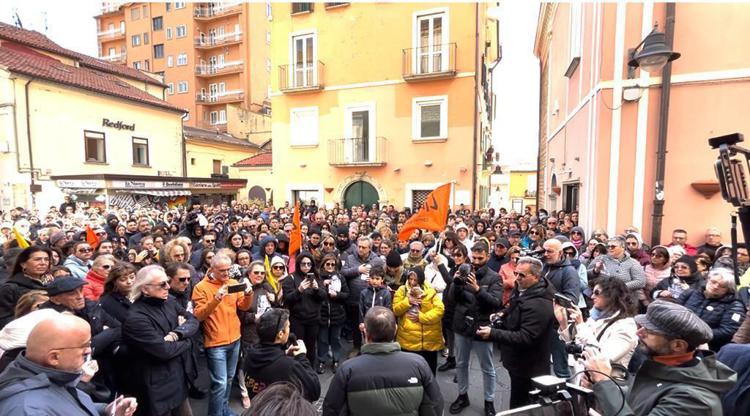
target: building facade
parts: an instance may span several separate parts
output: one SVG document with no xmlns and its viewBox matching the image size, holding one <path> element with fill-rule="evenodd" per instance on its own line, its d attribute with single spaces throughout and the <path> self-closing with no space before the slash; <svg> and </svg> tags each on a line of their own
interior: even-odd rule
<svg viewBox="0 0 750 416">
<path fill-rule="evenodd" d="M 96 16 L 100 59 L 125 65 L 160 75 L 168 87 L 166 101 L 189 110 L 185 125 L 231 133 L 233 136 L 260 142 L 266 139 L 253 133 L 270 131 L 269 79 L 271 64 L 269 59 L 271 4 L 233 1 L 208 3 L 170 2 L 153 3 L 137 2 L 103 2 L 100 14 Z"/>
<path fill-rule="evenodd" d="M 273 198 L 276 204 L 299 199 L 328 204 L 392 204 L 398 207 L 419 207 L 425 196 L 439 184 L 455 181 L 453 203 L 485 207 L 488 199 L 491 150 L 492 93 L 489 67 L 498 57 L 497 22 L 486 18 L 487 4 L 423 3 L 274 3 L 271 57 L 275 65 L 272 80 L 272 134 L 274 142 L 273 162 L 275 177 Z"/>
<path fill-rule="evenodd" d="M 731 206 L 722 199 L 713 168 L 717 155 L 707 144 L 708 138 L 734 132 L 750 132 L 750 120 L 746 115 L 746 98 L 750 92 L 750 57 L 742 39 L 750 20 L 750 4 L 668 4 L 649 1 L 637 3 L 618 2 L 585 4 L 545 3 L 541 6 L 535 48 L 541 67 L 539 170 L 538 205 L 548 210 L 580 211 L 580 222 L 588 233 L 595 227 L 605 228 L 612 235 L 631 225 L 640 229 L 646 241 L 655 244 L 669 242 L 673 228 L 686 228 L 691 243 L 702 243 L 703 233 L 708 226 L 718 226 L 728 236 Z M 629 50 L 635 48 L 652 30 L 657 22 L 659 30 L 673 39 L 673 49 L 682 56 L 657 73 L 629 67 Z M 660 136 L 666 145 L 664 153 L 659 151 Z M 657 176 L 663 166 L 664 180 Z M 658 212 L 663 205 L 663 216 Z"/>
<path fill-rule="evenodd" d="M 142 205 L 163 202 L 190 195 L 216 194 L 234 196 L 247 181 L 209 177 L 188 177 L 184 160 L 185 149 L 182 120 L 187 111 L 163 100 L 166 86 L 159 80 L 141 71 L 92 58 L 63 48 L 39 33 L 0 23 L 0 189 L 0 210 L 18 206 L 44 209 L 60 203 L 64 194 L 74 195 L 85 201 L 123 206 Z"/>
</svg>

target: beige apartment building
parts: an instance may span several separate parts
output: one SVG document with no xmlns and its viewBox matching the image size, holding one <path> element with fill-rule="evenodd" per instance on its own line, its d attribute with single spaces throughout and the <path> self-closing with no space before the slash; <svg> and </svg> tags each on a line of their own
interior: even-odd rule
<svg viewBox="0 0 750 416">
<path fill-rule="evenodd" d="M 269 79 L 271 65 L 269 57 L 271 7 L 266 3 L 246 3 L 234 1 L 217 3 L 165 2 L 155 3 L 129 2 L 103 2 L 100 14 L 96 16 L 100 59 L 125 65 L 162 76 L 167 87 L 166 100 L 171 104 L 189 110 L 184 125 L 221 132 L 262 145 L 270 136 L 270 120 Z"/>
</svg>

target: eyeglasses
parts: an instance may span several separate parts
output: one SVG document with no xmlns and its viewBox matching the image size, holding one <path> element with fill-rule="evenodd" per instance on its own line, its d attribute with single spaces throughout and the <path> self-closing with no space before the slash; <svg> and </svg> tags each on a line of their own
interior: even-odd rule
<svg viewBox="0 0 750 416">
<path fill-rule="evenodd" d="M 607 249 L 614 249 L 618 247 L 617 245 L 607 245 Z"/>
<path fill-rule="evenodd" d="M 531 231 L 530 230 L 529 235 L 538 235 L 540 234 L 536 231 Z"/>
<path fill-rule="evenodd" d="M 83 253 L 88 253 L 94 251 L 90 248 L 81 248 L 76 251 Z"/>
<path fill-rule="evenodd" d="M 206 243 L 213 243 L 216 241 L 213 239 L 207 239 L 203 241 Z"/>
<path fill-rule="evenodd" d="M 101 266 L 103 269 L 108 270 L 112 268 L 114 266 L 112 265 L 106 264 Z"/>
<path fill-rule="evenodd" d="M 156 286 L 161 288 L 162 289 L 167 289 L 169 288 L 169 284 L 168 281 L 162 281 L 159 283 L 149 283 L 145 285 L 148 286 Z"/>
<path fill-rule="evenodd" d="M 415 253 L 419 253 L 423 250 L 417 249 L 411 249 L 410 252 Z"/>
<path fill-rule="evenodd" d="M 252 274 L 257 275 L 264 275 L 265 273 L 265 271 L 261 270 L 259 271 L 255 270 L 257 271 L 252 271 Z"/>
<path fill-rule="evenodd" d="M 335 246 L 335 243 L 331 242 L 324 242 L 323 245 L 327 247 L 331 247 Z"/>
<path fill-rule="evenodd" d="M 191 277 L 187 277 L 183 278 L 179 278 L 178 281 L 182 283 L 186 283 L 189 282 L 190 278 Z"/>
<path fill-rule="evenodd" d="M 598 296 L 602 295 L 602 291 L 598 289 L 594 289 L 596 290 L 593 290 L 592 295 L 594 296 Z"/>
<path fill-rule="evenodd" d="M 324 267 L 334 267 L 335 265 L 336 264 L 332 262 L 328 262 L 324 264 Z"/>
<path fill-rule="evenodd" d="M 564 251 L 564 253 L 568 256 L 575 256 L 576 253 L 573 251 Z"/>
<path fill-rule="evenodd" d="M 284 270 L 284 266 L 280 265 L 276 266 L 276 265 L 272 267 L 275 270 Z"/>
<path fill-rule="evenodd" d="M 460 253 L 454 253 L 453 252 L 452 257 L 456 258 L 460 258 L 464 256 Z"/>
<path fill-rule="evenodd" d="M 676 264 L 672 267 L 675 269 L 689 269 L 690 267 L 688 265 L 680 264 Z"/>
<path fill-rule="evenodd" d="M 302 266 L 312 266 L 312 264 L 313 263 L 304 261 L 299 264 Z"/>
<path fill-rule="evenodd" d="M 578 231 L 572 231 L 571 234 L 580 235 L 582 235 L 582 233 Z"/>
</svg>

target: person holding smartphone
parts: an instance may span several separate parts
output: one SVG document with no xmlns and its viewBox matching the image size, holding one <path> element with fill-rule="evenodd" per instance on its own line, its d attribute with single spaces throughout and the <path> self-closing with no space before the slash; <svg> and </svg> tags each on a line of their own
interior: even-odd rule
<svg viewBox="0 0 750 416">
<path fill-rule="evenodd" d="M 297 255 L 295 272 L 283 281 L 284 306 L 290 310 L 290 318 L 291 332 L 295 334 L 297 338 L 303 340 L 307 348 L 307 359 L 314 364 L 316 357 L 316 344 L 320 327 L 320 320 L 321 306 L 327 295 L 324 284 L 320 279 L 312 255 L 308 252 L 301 252 Z"/>
</svg>

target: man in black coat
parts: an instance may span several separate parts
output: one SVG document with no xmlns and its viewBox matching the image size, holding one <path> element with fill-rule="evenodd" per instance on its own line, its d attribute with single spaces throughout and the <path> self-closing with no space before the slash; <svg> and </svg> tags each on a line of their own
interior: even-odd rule
<svg viewBox="0 0 750 416">
<path fill-rule="evenodd" d="M 145 267 L 138 272 L 134 286 L 140 289 L 138 297 L 130 308 L 128 317 L 123 327 L 123 339 L 128 347 L 130 370 L 130 384 L 125 388 L 137 398 L 139 405 L 139 414 L 148 415 L 161 415 L 184 414 L 189 410 L 188 392 L 190 380 L 197 376 L 195 361 L 191 353 L 192 343 L 191 339 L 198 331 L 199 323 L 192 314 L 188 312 L 173 299 L 169 297 L 169 279 L 160 266 L 153 265 Z"/>
<path fill-rule="evenodd" d="M 542 264 L 539 260 L 529 257 L 521 257 L 515 270 L 516 286 L 507 308 L 501 312 L 501 326 L 481 326 L 477 332 L 480 337 L 497 342 L 503 359 L 503 364 L 509 373 L 511 381 L 510 408 L 529 404 L 528 392 L 532 389 L 531 379 L 537 376 L 549 374 L 550 370 L 549 364 L 551 352 L 550 344 L 553 332 L 554 314 L 552 302 L 554 291 L 548 282 L 541 277 Z"/>
<path fill-rule="evenodd" d="M 307 351 L 304 342 L 300 340 L 293 340 L 292 345 L 287 348 L 290 331 L 289 313 L 286 309 L 272 308 L 263 313 L 257 323 L 257 329 L 260 342 L 249 349 L 244 365 L 245 382 L 249 397 L 252 398 L 275 382 L 289 382 L 296 386 L 308 401 L 313 402 L 320 397 L 320 383 L 318 377 L 306 356 Z"/>
<path fill-rule="evenodd" d="M 487 265 L 489 250 L 486 243 L 480 241 L 472 246 L 472 271 L 465 278 L 459 274 L 455 277 L 448 294 L 449 300 L 455 302 L 453 329 L 455 333 L 456 364 L 459 395 L 449 408 L 451 414 L 457 414 L 470 405 L 468 395 L 469 383 L 468 372 L 472 350 L 480 362 L 483 374 L 485 414 L 495 415 L 494 403 L 495 381 L 496 377 L 493 360 L 493 344 L 476 336 L 477 327 L 489 325 L 491 314 L 499 311 L 502 305 L 502 284 L 499 275 L 490 269 Z"/>
</svg>

